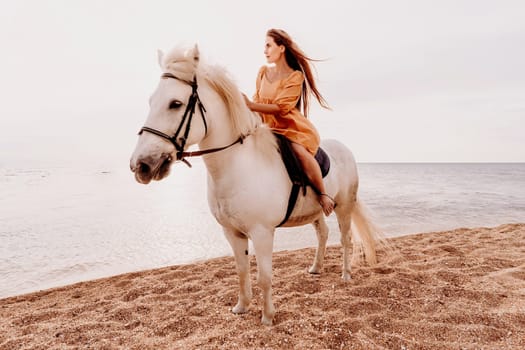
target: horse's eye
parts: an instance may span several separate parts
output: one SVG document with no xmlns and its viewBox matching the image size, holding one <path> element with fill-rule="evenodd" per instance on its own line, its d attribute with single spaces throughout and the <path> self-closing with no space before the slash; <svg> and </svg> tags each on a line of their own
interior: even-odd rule
<svg viewBox="0 0 525 350">
<path fill-rule="evenodd" d="M 169 109 L 177 109 L 181 107 L 182 105 L 183 104 L 179 101 L 175 100 L 171 102 L 169 106 Z"/>
</svg>

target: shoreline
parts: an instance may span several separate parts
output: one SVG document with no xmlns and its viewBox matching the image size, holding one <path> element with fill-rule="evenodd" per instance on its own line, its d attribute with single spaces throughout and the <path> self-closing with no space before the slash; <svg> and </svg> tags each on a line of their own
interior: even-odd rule
<svg viewBox="0 0 525 350">
<path fill-rule="evenodd" d="M 323 274 L 310 276 L 306 271 L 313 259 L 315 247 L 274 252 L 273 296 L 277 312 L 272 328 L 260 325 L 262 295 L 255 282 L 256 266 L 254 255 L 250 256 L 254 297 L 248 313 L 234 316 L 229 310 L 237 301 L 238 283 L 233 256 L 227 256 L 198 262 L 118 275 L 6 298 L 0 300 L 0 349 L 67 348 L 89 347 L 96 348 L 164 349 L 173 348 L 268 348 L 356 349 L 391 348 L 427 349 L 488 348 L 513 349 L 525 346 L 525 223 L 485 228 L 460 228 L 448 231 L 411 234 L 388 239 L 397 250 L 393 255 L 379 250 L 379 264 L 370 268 L 362 264 L 353 268 L 352 280 L 346 283 L 341 281 L 341 253 L 339 245 L 328 247 Z"/>
</svg>

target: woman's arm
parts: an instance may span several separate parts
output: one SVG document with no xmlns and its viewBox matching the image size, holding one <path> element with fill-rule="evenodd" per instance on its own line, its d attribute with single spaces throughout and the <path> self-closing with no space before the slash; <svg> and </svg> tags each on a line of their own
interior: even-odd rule
<svg viewBox="0 0 525 350">
<path fill-rule="evenodd" d="M 243 94 L 246 104 L 251 111 L 267 114 L 278 114 L 280 113 L 280 109 L 278 105 L 276 104 L 271 104 L 257 103 L 250 100 L 249 100 L 247 96 Z"/>
</svg>

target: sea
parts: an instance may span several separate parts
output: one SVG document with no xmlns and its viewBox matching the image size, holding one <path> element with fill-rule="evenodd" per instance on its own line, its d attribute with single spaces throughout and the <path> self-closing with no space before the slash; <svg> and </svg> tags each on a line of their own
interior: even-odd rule
<svg viewBox="0 0 525 350">
<path fill-rule="evenodd" d="M 209 212 L 206 196 L 206 172 L 202 161 L 196 160 L 191 168 L 176 163 L 168 179 L 147 185 L 137 184 L 127 166 L 62 166 L 24 167 L 0 165 L 0 299 L 16 295 L 129 272 L 195 262 L 222 256 L 231 256 L 231 251 L 220 227 Z M 501 224 L 525 222 L 525 163 L 358 163 L 360 182 L 359 195 L 373 215 L 375 221 L 389 237 L 446 230 L 462 227 L 493 227 Z M 309 226 L 277 229 L 275 237 L 275 252 L 316 246 L 315 230 Z M 335 214 L 327 219 L 330 229 L 329 244 L 340 244 Z"/>
</svg>

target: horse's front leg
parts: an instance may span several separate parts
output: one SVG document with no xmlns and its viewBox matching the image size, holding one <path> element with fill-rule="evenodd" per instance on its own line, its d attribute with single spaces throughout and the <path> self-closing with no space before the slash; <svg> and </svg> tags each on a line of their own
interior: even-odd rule
<svg viewBox="0 0 525 350">
<path fill-rule="evenodd" d="M 238 300 L 237 304 L 232 308 L 232 312 L 236 314 L 244 313 L 248 311 L 248 307 L 252 298 L 252 292 L 249 271 L 248 240 L 246 236 L 240 232 L 231 229 L 223 228 L 226 237 L 232 248 L 236 263 L 240 286 Z"/>
<path fill-rule="evenodd" d="M 257 277 L 258 283 L 263 293 L 264 305 L 262 315 L 262 323 L 266 325 L 272 325 L 274 315 L 275 311 L 272 299 L 272 265 L 273 241 L 274 229 L 269 229 L 259 228 L 250 232 L 250 237 L 253 243 L 256 255 L 258 271 Z"/>
</svg>

